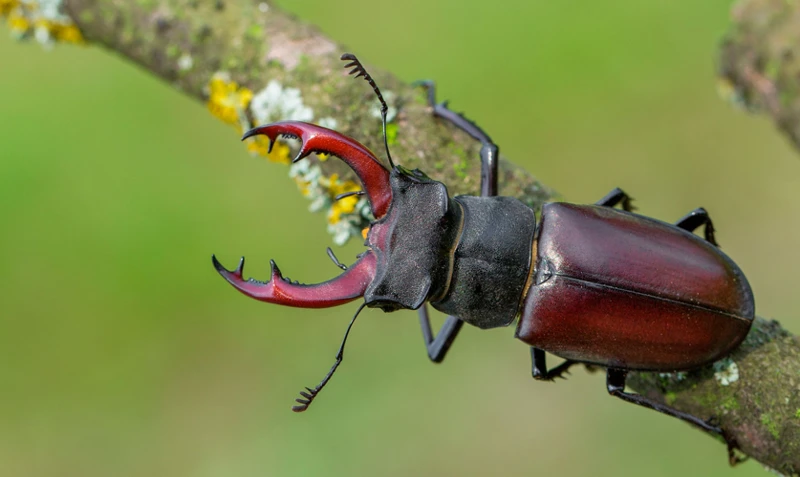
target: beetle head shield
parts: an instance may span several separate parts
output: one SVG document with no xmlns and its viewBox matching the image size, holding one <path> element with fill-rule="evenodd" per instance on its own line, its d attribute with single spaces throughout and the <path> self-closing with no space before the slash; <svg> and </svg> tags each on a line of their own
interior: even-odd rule
<svg viewBox="0 0 800 477">
<path fill-rule="evenodd" d="M 390 176 L 393 197 L 391 205 L 385 216 L 371 225 L 367 244 L 376 256 L 376 266 L 375 277 L 366 290 L 364 296 L 367 306 L 380 308 L 387 312 L 402 309 L 418 309 L 426 300 L 442 296 L 448 287 L 453 265 L 454 252 L 462 219 L 461 209 L 449 196 L 445 185 L 429 178 L 419 170 L 410 171 L 399 166 L 393 169 Z"/>
</svg>

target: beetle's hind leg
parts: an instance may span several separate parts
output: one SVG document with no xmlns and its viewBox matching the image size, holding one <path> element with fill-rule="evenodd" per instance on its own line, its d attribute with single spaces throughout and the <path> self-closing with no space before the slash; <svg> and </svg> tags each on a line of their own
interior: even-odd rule
<svg viewBox="0 0 800 477">
<path fill-rule="evenodd" d="M 481 181 L 481 196 L 496 196 L 498 192 L 498 165 L 499 149 L 486 132 L 482 130 L 479 126 L 462 115 L 453 111 L 448 108 L 447 102 L 437 104 L 435 96 L 435 83 L 429 80 L 415 82 L 414 84 L 426 88 L 428 95 L 428 103 L 433 109 L 434 115 L 447 120 L 466 132 L 482 144 L 480 153 L 482 162 Z"/>
<path fill-rule="evenodd" d="M 614 207 L 619 204 L 623 210 L 630 212 L 636 208 L 632 204 L 633 199 L 625 192 L 619 188 L 615 188 L 600 200 L 595 203 L 595 205 L 610 207 Z"/>
<path fill-rule="evenodd" d="M 702 225 L 705 225 L 704 236 L 706 240 L 715 246 L 719 247 L 718 243 L 716 242 L 713 223 L 708 213 L 704 208 L 700 207 L 700 208 L 695 209 L 679 220 L 675 225 L 680 228 L 692 232 Z"/>
<path fill-rule="evenodd" d="M 546 363 L 546 356 L 544 351 L 535 347 L 531 347 L 532 371 L 532 377 L 537 380 L 547 381 L 551 381 L 557 378 L 563 378 L 563 374 L 568 372 L 569 369 L 572 365 L 577 364 L 575 361 L 567 360 L 554 368 L 548 370 Z"/>
<path fill-rule="evenodd" d="M 713 425 L 707 421 L 690 414 L 683 412 L 661 403 L 637 394 L 625 392 L 625 386 L 627 375 L 627 370 L 615 368 L 608 368 L 607 373 L 607 389 L 609 394 L 617 397 L 625 401 L 643 406 L 682 420 L 691 424 L 710 434 L 722 437 L 725 441 L 728 447 L 729 462 L 732 466 L 742 461 L 734 454 L 739 445 L 721 428 Z"/>
</svg>

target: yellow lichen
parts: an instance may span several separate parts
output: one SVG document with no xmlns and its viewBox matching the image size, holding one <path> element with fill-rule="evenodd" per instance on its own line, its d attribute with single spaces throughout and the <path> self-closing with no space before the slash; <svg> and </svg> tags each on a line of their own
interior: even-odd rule
<svg viewBox="0 0 800 477">
<path fill-rule="evenodd" d="M 270 161 L 286 165 L 291 164 L 291 148 L 280 140 L 275 143 L 271 152 L 268 152 L 270 139 L 265 136 L 255 136 L 247 140 L 247 150 L 253 155 L 258 155 L 263 156 L 270 160 Z"/>
<path fill-rule="evenodd" d="M 21 9 L 15 9 L 8 13 L 8 25 L 12 32 L 19 35 L 23 35 L 27 33 L 31 28 L 31 24 L 27 18 L 23 15 Z"/>
<path fill-rule="evenodd" d="M 294 179 L 301 193 L 305 197 L 309 197 L 311 194 L 311 186 L 312 184 L 308 181 L 306 181 L 299 177 L 295 177 Z"/>
<path fill-rule="evenodd" d="M 54 24 L 52 32 L 57 41 L 65 43 L 80 44 L 85 42 L 85 41 L 79 29 L 74 25 L 60 25 Z"/>
<path fill-rule="evenodd" d="M 251 124 L 245 112 L 253 98 L 252 90 L 240 86 L 229 78 L 226 73 L 217 73 L 212 78 L 207 87 L 209 99 L 207 104 L 210 112 L 216 117 L 229 124 L 235 126 L 240 133 L 250 128 Z M 253 155 L 258 155 L 268 158 L 270 161 L 286 165 L 291 163 L 291 147 L 278 140 L 269 153 L 270 138 L 258 135 L 251 138 L 246 141 L 247 150 Z"/>
<path fill-rule="evenodd" d="M 210 111 L 213 115 L 227 123 L 232 125 L 241 126 L 242 119 L 245 115 L 245 111 L 253 96 L 253 92 L 249 89 L 244 87 L 240 87 L 237 83 L 230 80 L 223 75 L 214 75 L 208 85 L 209 99 L 207 104 Z"/>
<path fill-rule="evenodd" d="M 20 6 L 20 2 L 17 0 L 0 0 L 0 16 L 5 16 L 9 14 L 13 10 Z"/>
<path fill-rule="evenodd" d="M 34 28 L 46 30 L 49 34 L 49 36 L 59 42 L 71 43 L 76 44 L 83 43 L 84 40 L 80 32 L 76 26 L 72 24 L 58 23 L 47 19 L 39 18 L 34 22 Z"/>
<path fill-rule="evenodd" d="M 328 214 L 328 223 L 333 224 L 338 223 L 341 219 L 343 215 L 353 213 L 358 202 L 359 196 L 353 195 L 348 197 L 337 200 L 333 200 L 331 208 Z M 327 184 L 329 196 L 333 199 L 338 195 L 349 192 L 355 192 L 361 190 L 360 184 L 350 181 L 343 182 L 339 180 L 338 174 L 333 174 L 329 179 Z"/>
<path fill-rule="evenodd" d="M 29 0 L 24 2 L 17 0 L 0 0 L 0 17 L 7 17 L 7 22 L 13 34 L 20 38 L 26 38 L 35 37 L 37 41 L 49 47 L 55 42 L 60 42 L 77 44 L 84 43 L 84 39 L 78 28 L 69 17 L 60 12 L 57 5 L 48 5 L 43 7 L 39 2 Z"/>
</svg>

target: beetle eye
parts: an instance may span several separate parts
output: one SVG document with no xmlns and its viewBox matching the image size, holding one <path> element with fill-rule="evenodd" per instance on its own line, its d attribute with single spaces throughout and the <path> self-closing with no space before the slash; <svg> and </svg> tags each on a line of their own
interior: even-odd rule
<svg viewBox="0 0 800 477">
<path fill-rule="evenodd" d="M 397 302 L 391 301 L 380 300 L 376 300 L 365 304 L 371 308 L 378 308 L 385 312 L 392 312 L 405 308 Z"/>
</svg>

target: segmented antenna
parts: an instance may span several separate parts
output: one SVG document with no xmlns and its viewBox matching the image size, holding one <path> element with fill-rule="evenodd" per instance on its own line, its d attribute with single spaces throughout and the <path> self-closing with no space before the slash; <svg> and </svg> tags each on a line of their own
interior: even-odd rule
<svg viewBox="0 0 800 477">
<path fill-rule="evenodd" d="M 343 359 L 343 351 L 350 331 L 357 317 L 366 305 L 366 303 L 362 303 L 356 312 L 346 330 L 341 344 L 336 356 L 336 361 L 330 370 L 320 383 L 313 389 L 306 387 L 305 391 L 301 391 L 300 394 L 303 398 L 297 398 L 295 401 L 300 404 L 292 407 L 293 412 L 305 412 L 322 389 L 329 381 Z"/>
<path fill-rule="evenodd" d="M 386 129 L 388 106 L 375 82 L 355 55 L 348 53 L 344 53 L 340 59 L 344 61 L 351 61 L 344 68 L 353 68 L 349 73 L 350 75 L 355 74 L 355 78 L 362 77 L 371 85 L 381 104 L 381 110 L 383 134 L 386 152 L 391 167 L 394 169 L 395 166 L 389 151 Z"/>
</svg>

